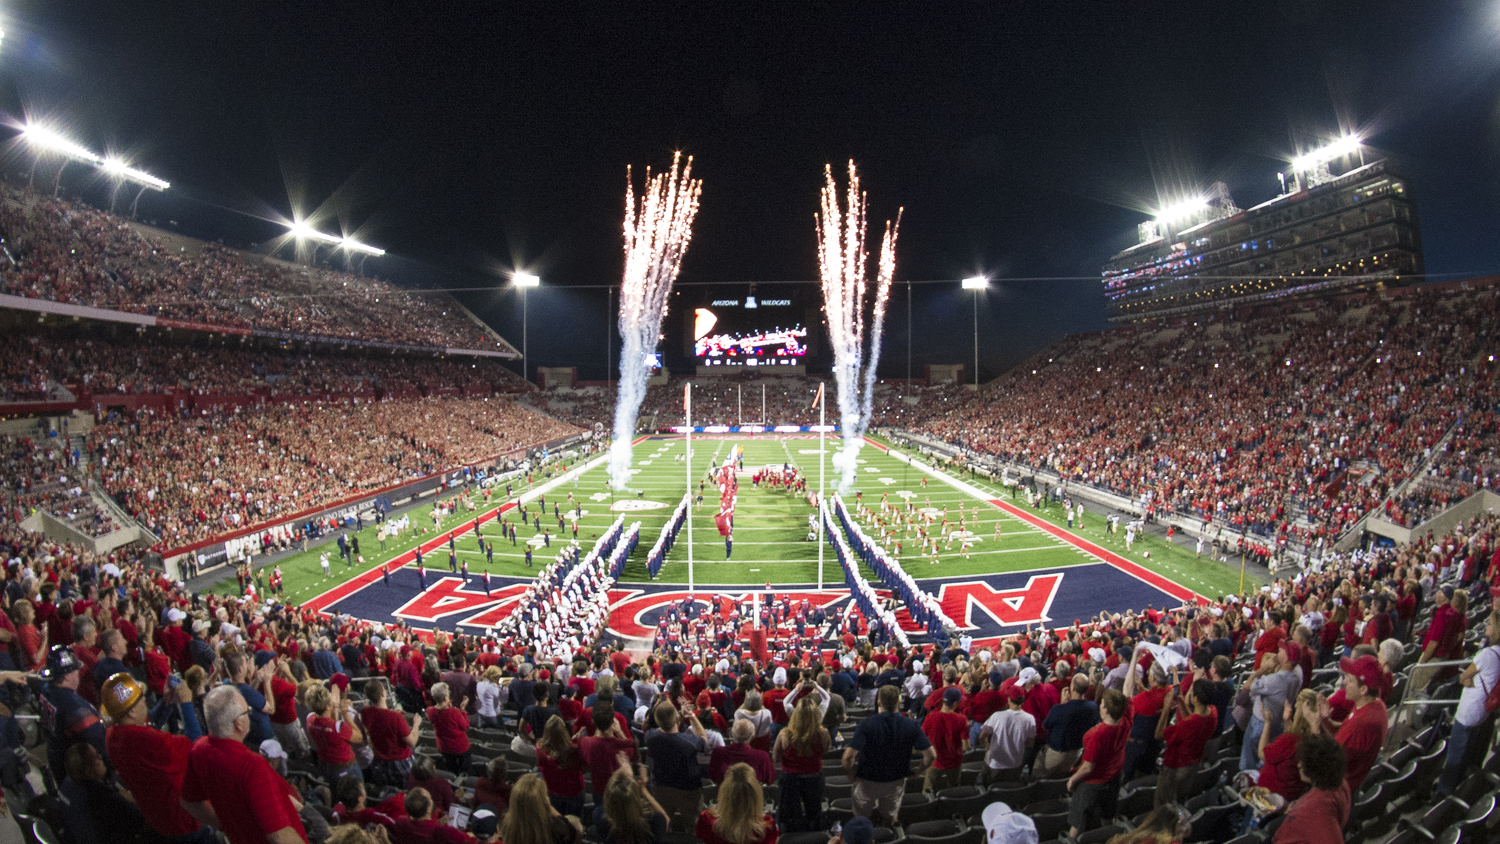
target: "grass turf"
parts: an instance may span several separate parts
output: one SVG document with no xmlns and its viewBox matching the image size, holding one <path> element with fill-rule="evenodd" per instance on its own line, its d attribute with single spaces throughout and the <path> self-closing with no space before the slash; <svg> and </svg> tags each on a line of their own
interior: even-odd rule
<svg viewBox="0 0 1500 844">
<path fill-rule="evenodd" d="M 885 493 L 894 505 L 908 495 L 918 507 L 946 508 L 954 529 L 962 506 L 965 527 L 976 535 L 967 559 L 959 553 L 959 542 L 940 550 L 938 564 L 914 552 L 916 541 L 902 538 L 902 563 L 917 579 L 1053 568 L 1094 561 L 1093 557 L 893 456 L 868 446 L 861 451 L 857 488 L 873 508 Z M 809 584 L 818 582 L 818 543 L 807 542 L 808 517 L 816 513 L 804 498 L 785 491 L 754 487 L 747 477 L 741 479 L 735 522 L 733 558 L 726 561 L 724 543 L 714 526 L 718 493 L 710 482 L 703 487 L 704 503 L 693 511 L 693 581 L 704 584 Z M 573 524 L 584 547 L 619 515 L 610 505 L 641 507 L 651 501 L 663 506 L 626 512 L 626 523 L 641 521 L 641 544 L 626 566 L 622 582 L 647 581 L 644 559 L 686 486 L 683 439 L 676 437 L 652 437 L 636 445 L 632 491 L 616 495 L 607 488 L 605 465 L 601 462 L 546 493 L 546 514 L 541 518 L 554 547 L 573 538 Z M 281 560 L 287 601 L 303 602 L 434 536 L 430 505 L 408 511 L 417 533 L 407 532 L 380 548 L 373 524 L 357 534 L 366 565 L 345 566 L 332 543 Z M 1239 568 L 1195 557 L 1191 550 L 1145 535 L 1127 553 L 1122 538 L 1105 537 L 1100 517 L 1094 515 L 1073 533 L 1209 597 L 1239 591 Z M 815 435 L 694 438 L 694 493 L 711 465 L 721 463 L 733 444 L 743 446 L 746 473 L 763 466 L 797 465 L 814 486 L 818 477 L 818 440 Z M 482 526 L 481 535 L 496 546 L 492 566 L 470 530 L 456 540 L 457 554 L 473 574 L 530 577 L 553 553 L 533 526 L 520 527 L 517 546 L 501 538 L 501 527 L 492 521 Z M 658 578 L 658 582 L 688 583 L 688 538 L 684 527 Z M 830 549 L 825 548 L 824 583 L 837 588 L 843 580 Z M 460 506 L 458 513 L 435 527 L 440 531 L 469 524 L 475 515 Z M 1012 501 L 1008 491 L 981 479 L 962 479 L 994 497 Z M 447 570 L 447 548 L 424 555 L 427 568 Z M 1028 511 L 1065 528 L 1060 506 Z M 524 565 L 524 545 L 535 545 L 533 569 Z M 330 553 L 331 575 L 324 578 L 318 557 Z M 539 516 L 539 504 L 533 499 L 526 501 L 528 516 Z M 235 590 L 233 579 L 214 588 L 221 593 Z M 534 487 L 520 486 L 514 492 L 525 498 Z M 826 473 L 831 487 L 836 480 L 830 460 Z M 504 514 L 506 523 L 517 523 L 516 512 Z M 993 537 L 997 520 L 1003 532 L 999 542 Z M 504 502 L 503 487 L 489 506 Z M 830 455 L 838 440 L 832 436 L 826 442 Z M 1247 577 L 1246 589 L 1258 588 L 1259 582 Z M 479 513 L 488 509 L 478 497 Z"/>
</svg>

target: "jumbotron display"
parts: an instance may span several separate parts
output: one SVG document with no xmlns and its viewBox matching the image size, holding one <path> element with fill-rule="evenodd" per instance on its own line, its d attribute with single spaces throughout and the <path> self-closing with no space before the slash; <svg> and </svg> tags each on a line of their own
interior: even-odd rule
<svg viewBox="0 0 1500 844">
<path fill-rule="evenodd" d="M 693 309 L 687 316 L 688 352 L 700 366 L 771 367 L 805 364 L 812 352 L 810 331 L 805 311 L 792 298 L 760 297 L 753 293 L 745 296 L 714 298 Z"/>
</svg>

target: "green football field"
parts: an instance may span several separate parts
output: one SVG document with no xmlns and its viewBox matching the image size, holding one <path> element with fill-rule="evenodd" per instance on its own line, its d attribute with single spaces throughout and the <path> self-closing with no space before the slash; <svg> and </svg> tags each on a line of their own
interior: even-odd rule
<svg viewBox="0 0 1500 844">
<path fill-rule="evenodd" d="M 762 467 L 797 466 L 815 487 L 819 471 L 819 442 L 816 435 L 769 435 L 693 437 L 693 494 L 704 481 L 704 502 L 692 512 L 694 584 L 815 584 L 819 581 L 818 544 L 807 539 L 813 509 L 801 495 L 752 485 L 749 476 Z M 492 566 L 471 529 L 456 541 L 457 555 L 473 574 L 528 577 L 575 534 L 585 547 L 619 515 L 641 523 L 641 539 L 621 581 L 647 581 L 645 558 L 688 484 L 684 439 L 673 436 L 648 438 L 635 445 L 631 491 L 616 494 L 608 488 L 605 463 L 599 456 L 554 470 L 553 489 L 542 491 L 550 479 L 538 477 L 535 486 L 517 485 L 514 492 L 532 518 L 540 515 L 545 535 L 532 524 L 520 528 L 516 546 L 503 538 L 495 521 L 483 524 L 480 534 L 495 546 Z M 930 464 L 922 468 L 867 444 L 860 452 L 857 490 L 866 504 L 877 508 L 883 494 L 893 506 L 910 499 L 915 506 L 948 515 L 951 530 L 957 530 L 961 510 L 964 529 L 973 535 L 973 546 L 965 556 L 958 541 L 940 546 L 938 562 L 916 552 L 916 540 L 898 536 L 886 544 L 902 543 L 901 563 L 916 578 L 1046 569 L 1097 561 L 1094 556 L 982 500 L 992 496 L 1024 508 L 1024 500 L 983 479 L 961 479 L 973 492 L 950 485 Z M 281 560 L 287 600 L 301 603 L 445 530 L 471 523 L 474 515 L 461 506 L 458 513 L 435 527 L 430 504 L 408 511 L 414 529 L 380 547 L 373 525 L 358 534 L 365 566 L 347 566 L 338 559 L 336 545 L 327 544 Z M 1145 535 L 1127 553 L 1122 537 L 1105 536 L 1100 515 L 1090 514 L 1072 533 L 1211 598 L 1240 591 L 1240 567 L 1196 558 L 1191 550 Z M 706 475 L 711 466 L 721 464 L 734 444 L 745 451 L 736 512 L 732 559 L 725 560 L 725 543 L 714 524 L 719 495 Z M 688 530 L 684 527 L 657 581 L 683 584 L 689 581 Z M 824 550 L 823 583 L 838 588 L 843 580 L 829 547 Z M 427 569 L 448 569 L 447 547 L 424 555 Z M 1060 507 L 1027 511 L 1065 528 Z M 502 486 L 487 508 L 477 496 L 478 514 L 506 501 Z M 318 557 L 330 554 L 331 576 L 324 577 Z M 534 568 L 524 565 L 526 545 L 533 546 Z M 825 467 L 830 489 L 836 480 L 831 461 Z M 1245 590 L 1259 588 L 1260 581 L 1246 577 Z M 232 577 L 215 591 L 234 591 Z M 827 438 L 828 457 L 837 446 L 837 438 Z M 516 511 L 501 516 L 509 524 L 517 523 Z M 852 509 L 857 500 L 853 492 L 844 498 Z M 545 496 L 544 516 L 537 495 Z"/>
</svg>

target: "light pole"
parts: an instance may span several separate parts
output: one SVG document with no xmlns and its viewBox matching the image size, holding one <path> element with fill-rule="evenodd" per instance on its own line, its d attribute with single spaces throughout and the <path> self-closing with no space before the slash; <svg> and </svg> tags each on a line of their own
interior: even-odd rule
<svg viewBox="0 0 1500 844">
<path fill-rule="evenodd" d="M 976 391 L 979 386 L 979 354 L 977 326 L 978 298 L 981 291 L 987 288 L 988 280 L 986 276 L 974 276 L 961 280 L 962 288 L 974 291 L 973 339 L 974 347 L 974 384 Z"/>
<path fill-rule="evenodd" d="M 521 271 L 517 271 L 512 274 L 512 284 L 520 290 L 523 308 L 523 346 L 522 350 L 523 380 L 529 381 L 527 365 L 528 329 L 527 289 L 539 287 L 540 283 L 540 278 L 534 274 Z"/>
</svg>

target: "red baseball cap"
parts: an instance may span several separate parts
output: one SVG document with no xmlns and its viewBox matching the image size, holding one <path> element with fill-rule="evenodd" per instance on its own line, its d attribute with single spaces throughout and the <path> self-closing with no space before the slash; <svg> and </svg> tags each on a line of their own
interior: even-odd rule
<svg viewBox="0 0 1500 844">
<path fill-rule="evenodd" d="M 1376 657 L 1367 655 L 1356 658 L 1341 658 L 1340 663 L 1340 669 L 1343 673 L 1352 675 L 1367 687 L 1372 694 L 1378 695 L 1384 687 L 1384 672 Z"/>
</svg>

